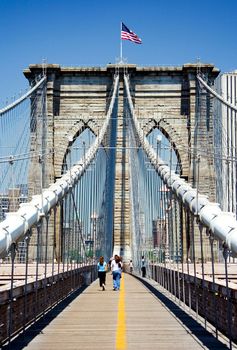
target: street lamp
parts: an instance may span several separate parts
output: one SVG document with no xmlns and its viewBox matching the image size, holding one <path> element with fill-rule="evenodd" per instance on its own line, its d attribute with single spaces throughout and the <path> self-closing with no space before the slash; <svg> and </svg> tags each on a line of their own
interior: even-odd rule
<svg viewBox="0 0 237 350">
<path fill-rule="evenodd" d="M 96 234 L 97 232 L 96 227 L 98 216 L 96 212 L 93 212 L 91 216 L 92 226 L 92 233 L 93 249 L 93 260 L 95 260 L 96 256 L 96 238 L 97 240 Z"/>
<path fill-rule="evenodd" d="M 162 138 L 162 135 L 159 134 L 157 137 L 157 157 L 160 157 L 160 150 Z"/>
<path fill-rule="evenodd" d="M 69 159 L 70 175 L 70 186 L 72 186 L 71 170 L 72 165 L 72 161 L 71 148 L 73 140 L 73 136 L 69 135 L 68 137 L 69 147 Z"/>
</svg>

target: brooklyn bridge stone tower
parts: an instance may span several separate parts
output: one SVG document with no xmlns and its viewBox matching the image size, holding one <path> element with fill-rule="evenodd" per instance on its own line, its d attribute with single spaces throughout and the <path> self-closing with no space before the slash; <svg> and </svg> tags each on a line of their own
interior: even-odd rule
<svg viewBox="0 0 237 350">
<path fill-rule="evenodd" d="M 128 163 L 127 134 L 127 125 L 124 110 L 126 96 L 123 77 L 124 73 L 128 74 L 131 92 L 135 108 L 135 112 L 144 131 L 144 135 L 148 135 L 154 128 L 158 128 L 169 140 L 179 160 L 181 168 L 181 175 L 194 186 L 198 185 L 195 165 L 198 149 L 204 145 L 208 151 L 212 144 L 212 116 L 213 112 L 211 99 L 205 91 L 200 94 L 196 77 L 197 71 L 201 70 L 211 85 L 219 72 L 212 64 L 186 64 L 182 66 L 166 67 L 140 67 L 132 64 L 120 65 L 109 64 L 105 67 L 62 67 L 56 64 L 46 66 L 47 74 L 47 117 L 44 123 L 45 136 L 44 143 L 47 150 L 47 160 L 43 166 L 43 187 L 47 186 L 61 176 L 65 157 L 70 146 L 70 136 L 74 139 L 88 127 L 97 136 L 107 111 L 114 74 L 119 74 L 120 78 L 117 102 L 116 131 L 115 145 L 116 153 L 113 177 L 114 181 L 113 228 L 114 252 L 123 255 L 125 260 L 130 258 L 131 237 L 130 206 L 130 176 Z M 199 169 L 199 191 L 209 194 L 210 199 L 214 201 L 215 185 L 213 170 L 213 161 L 201 159 Z M 41 180 L 37 174 L 40 165 L 36 159 L 31 165 L 29 181 L 29 190 L 31 194 L 39 192 Z M 30 65 L 24 73 L 30 83 L 42 72 L 42 65 Z M 33 129 L 31 137 L 31 149 L 37 152 L 42 141 L 37 139 L 37 130 Z M 203 115 L 197 114 L 198 106 L 202 102 Z"/>
</svg>

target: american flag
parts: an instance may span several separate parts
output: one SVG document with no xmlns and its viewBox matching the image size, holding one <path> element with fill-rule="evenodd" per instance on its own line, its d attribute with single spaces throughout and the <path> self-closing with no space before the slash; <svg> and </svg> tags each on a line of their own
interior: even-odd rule
<svg viewBox="0 0 237 350">
<path fill-rule="evenodd" d="M 137 44 L 141 44 L 142 42 L 142 40 L 134 33 L 125 26 L 123 22 L 122 24 L 121 35 L 121 39 L 125 40 L 129 40 Z"/>
</svg>

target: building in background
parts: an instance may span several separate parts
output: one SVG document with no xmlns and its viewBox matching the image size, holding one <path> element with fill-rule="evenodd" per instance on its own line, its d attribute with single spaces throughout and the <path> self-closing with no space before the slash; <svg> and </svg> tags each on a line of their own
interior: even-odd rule
<svg viewBox="0 0 237 350">
<path fill-rule="evenodd" d="M 4 220 L 6 216 L 6 213 L 11 212 L 17 211 L 19 209 L 19 205 L 28 201 L 28 189 L 26 184 L 22 184 L 17 187 L 18 188 L 10 189 L 9 189 L 7 194 L 0 194 L 0 222 Z"/>
<path fill-rule="evenodd" d="M 153 220 L 152 223 L 153 231 L 152 229 L 153 239 L 153 248 L 164 248 L 165 244 L 165 220 L 163 219 L 156 219 L 158 220 Z"/>
</svg>

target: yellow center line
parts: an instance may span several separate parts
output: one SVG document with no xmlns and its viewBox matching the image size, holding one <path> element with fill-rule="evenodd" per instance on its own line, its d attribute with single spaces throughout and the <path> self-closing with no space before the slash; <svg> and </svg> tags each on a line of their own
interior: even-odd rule
<svg viewBox="0 0 237 350">
<path fill-rule="evenodd" d="M 119 295 L 118 312 L 117 326 L 116 339 L 116 350 L 123 350 L 127 349 L 126 329 L 126 322 L 125 303 L 125 296 L 124 279 L 124 275 L 122 279 L 121 277 L 121 282 Z"/>
</svg>

